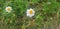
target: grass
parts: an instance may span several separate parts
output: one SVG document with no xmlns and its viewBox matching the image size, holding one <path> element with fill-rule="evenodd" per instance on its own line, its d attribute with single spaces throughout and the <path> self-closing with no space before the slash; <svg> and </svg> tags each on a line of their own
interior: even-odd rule
<svg viewBox="0 0 60 29">
<path fill-rule="evenodd" d="M 0 29 L 59 29 L 60 25 L 59 27 L 60 23 L 60 1 L 58 0 L 0 0 Z M 35 12 L 35 16 L 31 17 L 31 18 L 26 16 L 26 10 L 29 8 L 33 8 L 34 9 L 36 13 Z M 11 6 L 13 10 L 12 11 L 11 13 L 7 13 L 5 10 L 6 6 Z M 49 4 L 50 1 L 51 4 Z"/>
</svg>

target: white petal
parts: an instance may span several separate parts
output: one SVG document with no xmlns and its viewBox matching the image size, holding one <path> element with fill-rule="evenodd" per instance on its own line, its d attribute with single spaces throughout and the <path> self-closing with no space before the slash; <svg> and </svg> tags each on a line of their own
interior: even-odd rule
<svg viewBox="0 0 60 29">
<path fill-rule="evenodd" d="M 27 14 L 28 17 L 30 14 Z"/>
<path fill-rule="evenodd" d="M 34 16 L 34 14 L 31 14 L 31 16 Z"/>
<path fill-rule="evenodd" d="M 29 14 L 29 17 L 33 17 L 35 15 L 33 14 Z"/>
<path fill-rule="evenodd" d="M 35 13 L 35 11 L 32 12 Z"/>
<path fill-rule="evenodd" d="M 29 11 L 28 9 L 26 13 L 29 13 Z"/>
</svg>

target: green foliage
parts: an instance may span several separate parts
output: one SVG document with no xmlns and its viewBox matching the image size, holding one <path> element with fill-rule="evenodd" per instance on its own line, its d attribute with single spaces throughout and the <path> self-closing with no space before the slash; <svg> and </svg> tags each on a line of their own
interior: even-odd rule
<svg viewBox="0 0 60 29">
<path fill-rule="evenodd" d="M 43 29 L 47 28 L 47 29 L 50 27 L 52 29 L 53 29 L 57 28 L 57 24 L 60 23 L 59 19 L 60 21 L 60 8 L 59 10 L 60 6 L 60 2 L 59 2 L 56 0 L 0 0 L 0 26 L 1 24 L 0 28 L 4 29 L 8 28 L 6 29 Z M 29 7 L 34 9 L 35 11 L 35 15 L 32 17 L 31 18 L 26 16 L 26 11 Z M 13 10 L 9 13 L 5 11 L 7 10 L 4 9 L 8 6 L 12 7 Z M 51 4 L 46 4 L 49 2 L 51 2 Z M 57 22 L 57 23 L 56 24 L 56 22 Z M 49 27 L 47 27 L 47 26 L 48 26 Z M 55 28 L 55 26 L 56 26 L 56 27 Z M 5 27 L 7 28 L 4 28 Z"/>
</svg>

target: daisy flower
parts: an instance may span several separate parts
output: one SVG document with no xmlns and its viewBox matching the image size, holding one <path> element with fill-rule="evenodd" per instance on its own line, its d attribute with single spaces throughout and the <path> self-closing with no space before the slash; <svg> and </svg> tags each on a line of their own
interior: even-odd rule
<svg viewBox="0 0 60 29">
<path fill-rule="evenodd" d="M 6 12 L 11 12 L 12 8 L 12 7 L 9 6 L 5 8 Z"/>
<path fill-rule="evenodd" d="M 51 4 L 51 2 L 47 2 L 47 4 Z"/>
<path fill-rule="evenodd" d="M 34 16 L 35 12 L 31 7 L 29 10 L 28 8 L 26 14 L 27 12 L 27 16 L 31 17 Z"/>
</svg>

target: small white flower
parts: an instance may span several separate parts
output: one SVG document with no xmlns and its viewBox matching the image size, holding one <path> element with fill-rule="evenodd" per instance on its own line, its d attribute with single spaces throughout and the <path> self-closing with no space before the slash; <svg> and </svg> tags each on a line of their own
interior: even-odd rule
<svg viewBox="0 0 60 29">
<path fill-rule="evenodd" d="M 51 2 L 47 2 L 47 4 L 51 4 Z"/>
<path fill-rule="evenodd" d="M 11 12 L 12 8 L 12 7 L 9 6 L 5 8 L 6 12 Z"/>
<path fill-rule="evenodd" d="M 35 12 L 31 7 L 29 10 L 28 8 L 26 14 L 27 12 L 27 16 L 31 17 L 34 16 Z"/>
</svg>

